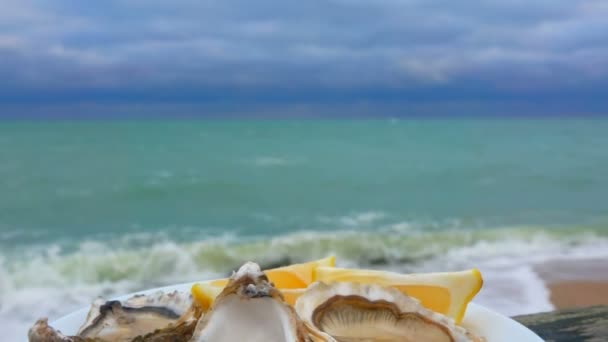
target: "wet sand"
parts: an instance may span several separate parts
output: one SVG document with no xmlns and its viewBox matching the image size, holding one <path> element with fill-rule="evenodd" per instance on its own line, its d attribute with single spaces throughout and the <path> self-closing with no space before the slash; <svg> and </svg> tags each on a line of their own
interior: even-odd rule
<svg viewBox="0 0 608 342">
<path fill-rule="evenodd" d="M 557 309 L 561 309 L 599 305 L 608 305 L 608 260 L 604 259 L 591 259 L 571 260 L 561 259 L 559 260 L 554 260 L 540 264 L 535 267 L 536 272 L 542 277 L 550 291 L 550 299 L 552 303 Z"/>
<path fill-rule="evenodd" d="M 573 281 L 550 284 L 549 286 L 550 292 L 550 300 L 557 309 L 562 309 L 578 307 L 583 307 L 597 305 L 608 305 L 608 282 Z"/>
</svg>

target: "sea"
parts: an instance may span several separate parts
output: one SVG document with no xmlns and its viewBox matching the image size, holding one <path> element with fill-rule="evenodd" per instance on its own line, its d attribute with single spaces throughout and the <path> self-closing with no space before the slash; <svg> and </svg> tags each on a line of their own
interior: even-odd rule
<svg viewBox="0 0 608 342">
<path fill-rule="evenodd" d="M 335 255 L 339 266 L 410 272 L 437 272 L 479 268 L 484 276 L 484 287 L 475 301 L 509 316 L 553 309 L 545 283 L 535 269 L 548 260 L 593 258 L 608 261 L 608 120 L 542 119 L 381 119 L 377 120 L 210 120 L 187 120 L 0 122 L 0 330 L 8 342 L 22 340 L 29 326 L 39 317 L 54 319 L 90 304 L 98 295 L 106 298 L 159 286 L 226 276 L 247 259 L 269 267 Z"/>
</svg>

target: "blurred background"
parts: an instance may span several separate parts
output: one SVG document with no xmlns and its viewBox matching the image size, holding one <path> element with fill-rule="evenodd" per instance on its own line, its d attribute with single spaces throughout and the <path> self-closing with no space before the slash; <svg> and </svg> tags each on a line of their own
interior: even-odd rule
<svg viewBox="0 0 608 342">
<path fill-rule="evenodd" d="M 297 2 L 185 1 L 178 4 L 156 1 L 3 1 L 0 15 L 0 327 L 9 340 L 19 340 L 38 317 L 54 319 L 89 304 L 97 296 L 109 297 L 152 287 L 224 276 L 247 259 L 272 266 L 336 255 L 338 265 L 410 272 L 448 271 L 479 267 L 486 283 L 476 301 L 508 316 L 605 302 L 608 297 L 608 129 L 605 89 L 608 84 L 608 7 L 605 1 L 372 1 L 342 0 Z"/>
</svg>

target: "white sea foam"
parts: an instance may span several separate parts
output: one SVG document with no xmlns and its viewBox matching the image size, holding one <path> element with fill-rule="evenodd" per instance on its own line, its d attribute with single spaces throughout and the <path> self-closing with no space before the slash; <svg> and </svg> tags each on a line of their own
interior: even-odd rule
<svg viewBox="0 0 608 342">
<path fill-rule="evenodd" d="M 553 306 L 549 300 L 549 292 L 544 282 L 533 269 L 531 265 L 524 264 L 522 265 L 512 265 L 496 269 L 486 266 L 479 267 L 484 277 L 484 286 L 482 290 L 476 298 L 475 302 L 498 311 L 509 316 L 539 312 L 549 311 L 553 309 Z"/>
</svg>

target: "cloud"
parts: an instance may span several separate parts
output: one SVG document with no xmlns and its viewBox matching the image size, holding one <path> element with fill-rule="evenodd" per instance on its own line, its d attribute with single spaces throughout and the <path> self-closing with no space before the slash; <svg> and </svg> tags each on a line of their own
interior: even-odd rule
<svg viewBox="0 0 608 342">
<path fill-rule="evenodd" d="M 466 102 L 480 96 L 505 100 L 550 94 L 580 93 L 594 95 L 594 89 L 608 82 L 608 7 L 604 1 L 539 0 L 532 2 L 520 0 L 509 1 L 359 0 L 302 1 L 298 2 L 227 0 L 165 2 L 157 0 L 112 0 L 101 2 L 66 0 L 17 1 L 7 0 L 0 14 L 0 76 L 4 81 L 0 86 L 0 102 L 86 100 L 141 101 L 163 98 L 167 101 L 216 99 L 222 97 L 252 101 L 338 101 L 404 99 L 452 100 L 456 95 Z"/>
</svg>

